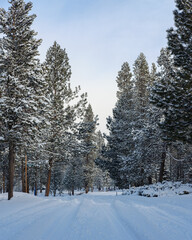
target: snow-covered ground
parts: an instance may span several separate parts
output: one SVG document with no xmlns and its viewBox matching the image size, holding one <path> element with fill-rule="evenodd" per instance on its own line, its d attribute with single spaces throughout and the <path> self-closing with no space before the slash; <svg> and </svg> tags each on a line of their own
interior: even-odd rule
<svg viewBox="0 0 192 240">
<path fill-rule="evenodd" d="M 3 240 L 93 240 L 192 240 L 192 194 L 184 195 L 167 196 L 155 198 L 150 198 L 132 195 L 120 195 L 120 193 L 116 196 L 116 192 L 99 193 L 92 193 L 76 196 L 52 197 L 48 198 L 42 197 L 35 197 L 32 195 L 20 193 L 14 193 L 14 198 L 8 202 L 7 198 L 7 194 L 0 194 L 0 239 Z"/>
<path fill-rule="evenodd" d="M 148 197 L 157 197 L 168 196 L 181 195 L 192 194 L 192 184 L 183 184 L 180 182 L 173 182 L 165 181 L 162 183 L 158 183 L 150 185 L 147 185 L 139 187 L 133 187 L 123 192 L 123 194 L 128 195 L 136 195 Z"/>
</svg>

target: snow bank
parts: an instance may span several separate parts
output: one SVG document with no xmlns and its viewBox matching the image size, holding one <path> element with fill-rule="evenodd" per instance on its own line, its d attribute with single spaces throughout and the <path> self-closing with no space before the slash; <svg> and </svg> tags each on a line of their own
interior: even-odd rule
<svg viewBox="0 0 192 240">
<path fill-rule="evenodd" d="M 124 192 L 123 191 L 123 195 L 135 195 L 149 197 L 156 197 L 169 196 L 180 195 L 191 194 L 192 192 L 192 184 L 183 184 L 180 182 L 169 182 L 165 181 L 162 183 L 158 183 L 150 185 L 147 185 L 139 187 L 132 187 Z"/>
</svg>

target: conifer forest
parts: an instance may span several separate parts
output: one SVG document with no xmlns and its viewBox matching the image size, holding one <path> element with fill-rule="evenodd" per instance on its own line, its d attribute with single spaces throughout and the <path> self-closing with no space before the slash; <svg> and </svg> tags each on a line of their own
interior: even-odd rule
<svg viewBox="0 0 192 240">
<path fill-rule="evenodd" d="M 149 66 L 144 53 L 140 53 L 132 66 L 123 61 L 116 78 L 117 89 L 116 102 L 111 115 L 106 120 L 107 132 L 98 131 L 99 118 L 86 98 L 90 94 L 83 91 L 80 86 L 73 88 L 71 84 L 71 76 L 73 69 L 70 64 L 68 53 L 64 46 L 60 46 L 56 40 L 47 50 L 45 61 L 40 63 L 38 49 L 43 40 L 38 38 L 37 32 L 32 27 L 37 15 L 31 13 L 33 3 L 22 0 L 9 0 L 9 9 L 0 8 L 0 193 L 8 193 L 8 201 L 14 196 L 14 192 L 32 192 L 36 195 L 43 193 L 46 197 L 59 195 L 66 191 L 73 196 L 76 189 L 84 193 L 99 191 L 119 189 L 127 189 L 167 181 L 187 183 L 192 183 L 192 0 L 175 0 L 175 10 L 173 11 L 174 25 L 167 29 L 167 46 L 159 50 L 160 54 L 156 62 Z"/>
</svg>

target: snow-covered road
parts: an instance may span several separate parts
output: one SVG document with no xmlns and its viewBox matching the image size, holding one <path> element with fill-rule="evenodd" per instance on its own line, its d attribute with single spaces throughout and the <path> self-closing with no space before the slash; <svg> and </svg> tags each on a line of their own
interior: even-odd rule
<svg viewBox="0 0 192 240">
<path fill-rule="evenodd" d="M 115 193 L 94 193 L 72 197 L 67 196 L 54 198 L 35 197 L 31 195 L 19 193 L 15 193 L 15 197 L 10 201 L 6 200 L 7 194 L 0 194 L 0 240 L 93 240 L 192 240 L 192 195 L 168 197 L 150 198 L 135 196 L 115 196 Z"/>
</svg>

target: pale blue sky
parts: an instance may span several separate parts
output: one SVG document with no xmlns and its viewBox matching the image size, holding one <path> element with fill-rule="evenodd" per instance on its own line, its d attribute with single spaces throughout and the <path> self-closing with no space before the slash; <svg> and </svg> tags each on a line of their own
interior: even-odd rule
<svg viewBox="0 0 192 240">
<path fill-rule="evenodd" d="M 143 52 L 146 56 L 149 64 L 156 61 L 161 48 L 166 46 L 166 30 L 174 25 L 173 18 L 173 11 L 175 7 L 174 0 L 33 0 L 33 11 L 37 16 L 33 25 L 33 29 L 38 32 L 38 37 L 43 39 L 42 46 L 39 48 L 42 62 L 45 57 L 47 49 L 52 45 L 55 40 L 67 51 L 72 69 L 72 86 L 80 85 L 83 91 L 88 92 L 89 100 L 93 107 L 94 113 L 99 115 L 100 123 L 100 130 L 105 131 L 106 119 L 111 113 L 116 101 L 116 76 L 124 61 L 128 61 L 131 67 L 139 54 Z M 6 0 L 0 0 L 0 6 L 6 9 L 9 5 Z"/>
</svg>

